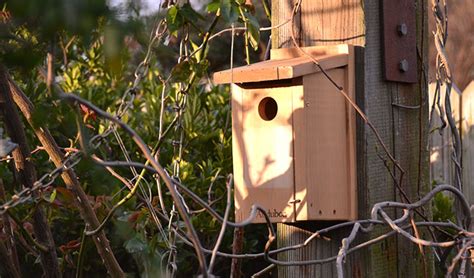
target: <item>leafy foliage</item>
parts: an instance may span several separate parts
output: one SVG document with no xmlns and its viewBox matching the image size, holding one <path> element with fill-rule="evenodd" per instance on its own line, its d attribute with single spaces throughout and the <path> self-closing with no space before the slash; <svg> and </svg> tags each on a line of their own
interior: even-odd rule
<svg viewBox="0 0 474 278">
<path fill-rule="evenodd" d="M 453 212 L 453 199 L 449 196 L 441 194 L 438 194 L 434 197 L 433 202 L 433 220 L 436 221 L 442 222 L 447 221 L 455 222 L 455 216 Z"/>
<path fill-rule="evenodd" d="M 17 0 L 6 1 L 1 18 L 0 62 L 9 68 L 16 81 L 35 105 L 34 126 L 49 128 L 58 144 L 65 149 L 81 149 L 81 137 L 89 138 L 106 130 L 109 124 L 84 106 L 73 109 L 59 100 L 38 75 L 37 68 L 42 66 L 47 52 L 53 49 L 56 80 L 64 91 L 77 94 L 113 114 L 118 110 L 123 93 L 132 86 L 137 65 L 146 57 L 149 37 L 155 21 L 149 18 L 139 18 L 132 13 L 125 19 L 116 17 L 116 11 L 106 5 L 106 1 Z M 166 12 L 156 17 L 166 19 L 168 33 L 161 43 L 152 46 L 149 66 L 137 88 L 132 109 L 121 119 L 135 129 L 151 147 L 158 143 L 160 128 L 165 129 L 174 123 L 175 107 L 187 99 L 181 122 L 168 133 L 160 147 L 159 161 L 173 174 L 173 162 L 178 159 L 176 141 L 183 131 L 182 157 L 179 161 L 179 179 L 189 188 L 205 200 L 209 198 L 213 207 L 222 214 L 225 208 L 225 183 L 227 175 L 232 171 L 229 87 L 215 87 L 209 84 L 209 68 L 226 64 L 218 53 L 197 50 L 208 30 L 210 22 L 201 12 L 195 10 L 188 4 L 170 6 Z M 167 266 L 168 247 L 166 243 L 168 232 L 167 223 L 158 225 L 143 202 L 144 192 L 140 192 L 116 212 L 105 228 L 119 262 L 126 272 L 145 277 L 157 277 Z M 103 277 L 105 273 L 92 241 L 83 235 L 84 224 L 74 203 L 74 195 L 58 178 L 50 189 L 41 192 L 40 200 L 45 206 L 56 244 L 62 272 L 71 275 L 77 271 L 88 277 Z M 103 219 L 114 205 L 129 191 L 102 167 L 97 166 L 90 158 L 86 157 L 74 168 L 99 219 Z M 260 38 L 258 21 L 244 1 L 222 0 L 210 2 L 206 9 L 216 22 L 222 17 L 224 24 L 239 22 L 248 25 L 247 35 L 254 50 L 258 49 Z M 199 234 L 204 246 L 213 247 L 221 224 L 205 212 L 192 214 L 192 222 Z M 191 249 L 178 239 L 178 276 L 195 274 L 198 264 Z M 106 160 L 125 160 L 118 138 L 111 134 L 100 148 L 87 150 Z M 23 275 L 34 275 L 41 271 L 38 258 L 19 245 Z M 6 163 L 1 163 L 0 172 L 10 198 L 20 185 Z M 46 153 L 38 149 L 32 157 L 39 176 L 54 168 Z M 130 137 L 117 130 L 132 160 L 144 162 L 143 156 Z M 26 226 L 37 199 L 11 211 Z M 258 246 L 257 238 L 263 233 L 258 226 L 251 228 L 243 251 L 255 251 Z M 145 191 L 157 196 L 157 187 L 151 174 L 146 173 L 142 184 Z M 179 45 L 185 36 L 184 43 L 196 56 L 176 62 L 181 55 Z M 228 229 L 220 250 L 231 252 L 232 230 Z M 218 260 L 220 275 L 228 275 L 230 261 Z M 31 130 L 26 129 L 32 149 L 39 144 Z M 128 169 L 115 169 L 121 175 L 131 180 L 133 176 Z M 200 210 L 193 202 L 185 198 L 190 210 Z M 171 197 L 165 194 L 166 207 L 171 207 Z M 162 122 L 160 118 L 162 100 L 165 104 Z M 159 200 L 154 197 L 152 203 L 156 208 Z M 182 94 L 185 86 L 189 89 Z"/>
</svg>

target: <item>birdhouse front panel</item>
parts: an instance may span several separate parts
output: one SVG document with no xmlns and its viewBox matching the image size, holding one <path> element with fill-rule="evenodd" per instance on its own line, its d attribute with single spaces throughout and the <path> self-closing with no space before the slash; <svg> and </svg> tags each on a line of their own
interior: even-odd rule
<svg viewBox="0 0 474 278">
<path fill-rule="evenodd" d="M 272 60 L 217 73 L 213 76 L 216 83 L 233 83 L 232 106 L 233 155 L 235 188 L 234 192 L 236 221 L 247 220 L 253 204 L 263 207 L 272 222 L 291 222 L 311 220 L 353 220 L 357 218 L 356 153 L 355 111 L 348 100 L 355 101 L 354 62 L 353 46 L 345 45 L 330 46 L 305 48 L 304 56 L 299 49 L 284 49 L 272 50 Z M 320 66 L 338 84 L 342 87 L 346 97 L 320 70 Z M 260 212 L 253 222 L 258 223 L 266 222 L 263 216 Z M 306 53 L 312 55 L 319 63 L 318 67 Z"/>
<path fill-rule="evenodd" d="M 293 110 L 293 93 L 303 94 L 301 85 L 293 86 L 289 84 L 276 86 L 269 84 L 265 87 L 248 85 L 234 86 L 232 95 L 233 127 L 233 155 L 235 182 L 235 197 L 236 217 L 237 221 L 243 220 L 249 215 L 252 205 L 256 204 L 264 208 L 273 221 L 283 222 L 295 220 L 293 200 L 294 196 L 294 187 Z M 264 222 L 263 214 L 259 213 L 255 222 Z"/>
</svg>

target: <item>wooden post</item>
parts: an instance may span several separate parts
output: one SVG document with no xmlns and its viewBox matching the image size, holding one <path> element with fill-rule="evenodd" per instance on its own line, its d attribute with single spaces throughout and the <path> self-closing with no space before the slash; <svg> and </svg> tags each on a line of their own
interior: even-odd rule
<svg viewBox="0 0 474 278">
<path fill-rule="evenodd" d="M 468 199 L 470 204 L 474 204 L 474 175 L 473 171 L 474 167 L 474 81 L 471 81 L 469 85 L 465 88 L 462 94 L 461 108 L 462 116 L 461 134 L 462 142 L 462 149 L 463 151 L 462 156 L 463 178 L 463 191 Z"/>
<path fill-rule="evenodd" d="M 405 84 L 385 81 L 383 75 L 383 55 L 381 5 L 382 1 L 361 0 L 302 0 L 301 12 L 295 19 L 294 26 L 297 41 L 303 46 L 347 43 L 360 46 L 356 60 L 356 75 L 357 101 L 379 132 L 384 142 L 406 172 L 401 186 L 411 200 L 414 201 L 429 190 L 428 111 L 428 96 L 426 80 L 422 70 L 427 71 L 427 12 L 426 1 L 416 0 L 417 32 L 418 70 L 419 84 Z M 401 237 L 393 237 L 348 256 L 345 265 L 345 276 L 350 277 L 413 277 L 420 276 L 431 277 L 433 269 L 429 254 L 421 257 L 419 248 Z M 367 218 L 374 203 L 387 200 L 400 200 L 400 194 L 387 168 L 399 178 L 400 174 L 390 162 L 385 167 L 385 162 L 389 161 L 379 145 L 372 131 L 359 120 L 357 137 L 358 153 L 357 157 L 358 171 L 359 219 Z M 341 245 L 341 239 L 349 235 L 350 229 L 324 235 L 332 240 L 317 239 L 306 248 L 281 254 L 278 259 L 288 261 L 319 259 L 336 255 Z M 302 243 L 312 231 L 322 227 L 322 223 L 307 223 L 303 225 L 278 224 L 278 247 Z M 288 267 L 280 267 L 278 271 L 279 277 L 333 277 L 337 275 L 334 262 L 330 264 Z M 295 0 L 272 0 L 272 24 L 277 25 L 290 18 Z M 287 24 L 272 31 L 272 48 L 291 47 L 291 25 Z M 380 228 L 371 233 L 371 238 L 386 232 L 387 228 Z M 421 231 L 420 237 L 430 238 Z M 426 209 L 424 213 L 429 215 L 430 211 Z M 430 253 L 425 247 L 424 253 Z"/>
</svg>

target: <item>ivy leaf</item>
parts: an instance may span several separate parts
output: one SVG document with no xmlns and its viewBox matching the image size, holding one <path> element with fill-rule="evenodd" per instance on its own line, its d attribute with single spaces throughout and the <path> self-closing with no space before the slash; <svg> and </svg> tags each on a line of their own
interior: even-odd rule
<svg viewBox="0 0 474 278">
<path fill-rule="evenodd" d="M 190 64 L 189 61 L 183 61 L 175 66 L 172 71 L 171 76 L 172 74 L 172 82 L 186 81 L 188 79 L 192 72 L 192 69 Z"/>
<path fill-rule="evenodd" d="M 237 7 L 236 7 L 233 5 L 234 1 L 232 0 L 221 0 L 221 11 L 222 15 L 226 22 L 231 23 L 233 23 L 237 21 L 239 13 L 238 15 L 238 12 Z"/>
<path fill-rule="evenodd" d="M 208 60 L 204 60 L 197 63 L 193 60 L 191 60 L 191 68 L 198 78 L 202 77 L 206 72 L 209 65 L 209 64 Z"/>
<path fill-rule="evenodd" d="M 202 15 L 198 13 L 193 9 L 189 3 L 186 3 L 180 8 L 179 12 L 185 19 L 191 23 L 195 23 L 199 20 L 203 20 L 205 19 Z"/>
<path fill-rule="evenodd" d="M 174 35 L 176 35 L 176 31 L 184 24 L 184 21 L 182 16 L 179 12 L 178 8 L 174 5 L 168 9 L 168 11 L 166 17 L 167 22 L 169 31 Z"/>
<path fill-rule="evenodd" d="M 33 111 L 31 119 L 32 119 L 32 123 L 34 128 L 38 128 L 46 126 L 44 125 L 49 122 L 48 120 L 56 118 L 55 111 L 52 106 L 51 103 L 42 102 L 38 104 L 37 103 L 37 108 Z"/>
<path fill-rule="evenodd" d="M 257 19 L 252 15 L 248 13 L 246 13 L 248 20 L 248 35 L 250 44 L 256 52 L 256 50 L 258 50 L 260 38 L 260 26 Z"/>
<path fill-rule="evenodd" d="M 221 8 L 221 4 L 220 4 L 219 0 L 216 0 L 212 1 L 212 2 L 208 4 L 207 9 L 207 10 L 209 13 L 213 13 L 217 12 L 218 9 Z"/>
</svg>

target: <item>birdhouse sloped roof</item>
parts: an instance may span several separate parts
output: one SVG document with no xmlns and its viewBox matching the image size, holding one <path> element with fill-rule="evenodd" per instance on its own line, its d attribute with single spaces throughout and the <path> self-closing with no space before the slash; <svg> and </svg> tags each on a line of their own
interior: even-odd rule
<svg viewBox="0 0 474 278">
<path fill-rule="evenodd" d="M 298 77 L 314 73 L 320 71 L 319 68 L 308 55 L 306 55 L 295 49 L 286 49 L 278 52 L 272 52 L 272 59 L 246 66 L 239 67 L 214 73 L 213 79 L 216 84 L 237 83 L 245 83 L 267 81 L 289 79 Z M 321 51 L 321 47 L 313 47 L 305 48 L 305 52 L 308 53 L 317 60 L 322 68 L 326 70 L 346 66 L 348 63 L 349 55 L 348 51 L 340 51 L 341 49 L 348 50 L 348 47 L 342 48 L 339 46 L 337 53 L 333 51 Z"/>
</svg>

